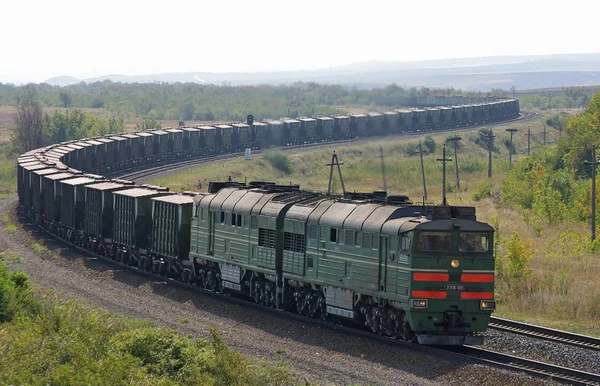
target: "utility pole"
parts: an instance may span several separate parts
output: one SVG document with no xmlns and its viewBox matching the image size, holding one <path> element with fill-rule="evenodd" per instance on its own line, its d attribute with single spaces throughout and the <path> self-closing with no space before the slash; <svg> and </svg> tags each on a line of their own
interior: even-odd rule
<svg viewBox="0 0 600 386">
<path fill-rule="evenodd" d="M 427 193 L 424 166 L 423 156 L 423 152 L 421 142 L 419 142 L 419 150 L 413 153 L 419 153 L 420 157 L 420 161 L 422 177 L 424 196 L 424 200 L 428 200 Z"/>
<path fill-rule="evenodd" d="M 513 144 L 513 134 L 518 131 L 517 129 L 513 128 L 507 128 L 506 131 L 510 133 L 510 140 L 509 159 L 509 168 L 512 169 L 512 162 Z"/>
<path fill-rule="evenodd" d="M 334 166 L 337 166 L 338 171 L 341 185 L 344 196 L 346 192 L 343 178 L 340 165 L 343 165 L 343 162 L 339 162 L 336 152 L 334 151 L 332 156 L 331 163 L 326 166 L 330 166 L 330 170 L 329 183 L 327 195 L 329 196 L 331 194 L 331 190 L 333 178 L 333 170 Z"/>
<path fill-rule="evenodd" d="M 488 141 L 488 155 L 489 153 L 488 162 L 488 178 L 492 178 L 492 158 L 493 142 L 493 138 L 496 136 L 492 134 L 492 129 L 491 127 L 487 136 L 486 134 L 486 137 Z"/>
<path fill-rule="evenodd" d="M 528 146 L 528 150 L 527 154 L 530 155 L 530 140 L 532 135 L 530 129 L 530 127 L 528 127 L 528 135 L 527 133 L 528 138 L 527 140 Z"/>
<path fill-rule="evenodd" d="M 591 218 L 591 241 L 595 241 L 596 229 L 596 169 L 598 164 L 599 164 L 595 154 L 595 145 L 592 145 L 592 161 L 584 161 L 583 164 L 592 166 L 592 196 L 591 211 L 592 209 Z"/>
<path fill-rule="evenodd" d="M 442 205 L 447 205 L 446 190 L 446 164 L 447 162 L 451 162 L 453 160 L 450 158 L 446 158 L 446 144 L 444 144 L 443 149 L 443 157 L 440 159 L 439 157 L 437 160 L 442 162 L 443 164 L 443 179 L 442 184 L 443 182 L 442 199 Z"/>
<path fill-rule="evenodd" d="M 457 190 L 461 190 L 460 189 L 459 170 L 458 163 L 457 153 L 458 143 L 461 139 L 461 137 L 459 136 L 455 136 L 447 138 L 446 142 L 451 142 L 453 143 L 455 159 L 456 179 Z"/>
<path fill-rule="evenodd" d="M 547 136 L 546 138 L 547 132 L 546 126 L 544 123 L 543 128 L 543 143 L 545 147 L 546 143 L 546 140 Z"/>
</svg>

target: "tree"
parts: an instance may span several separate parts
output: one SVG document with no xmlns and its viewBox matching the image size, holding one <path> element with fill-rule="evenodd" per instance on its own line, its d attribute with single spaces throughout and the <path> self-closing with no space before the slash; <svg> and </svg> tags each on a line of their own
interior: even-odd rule
<svg viewBox="0 0 600 386">
<path fill-rule="evenodd" d="M 161 123 L 157 119 L 150 117 L 146 117 L 140 123 L 136 124 L 136 131 L 143 131 L 147 130 L 160 129 L 161 127 Z"/>
<path fill-rule="evenodd" d="M 72 98 L 70 93 L 69 92 L 65 90 L 61 90 L 59 93 L 59 98 L 63 107 L 67 108 L 71 106 L 72 102 Z"/>
<path fill-rule="evenodd" d="M 436 150 L 437 146 L 434 139 L 430 136 L 426 136 L 423 142 L 423 144 L 427 150 L 429 154 L 434 154 Z"/>
<path fill-rule="evenodd" d="M 20 153 L 35 149 L 43 146 L 43 137 L 42 133 L 43 123 L 43 110 L 38 98 L 37 91 L 34 85 L 30 84 L 22 89 L 16 100 L 17 106 L 17 113 L 14 118 L 15 126 L 11 135 L 11 142 L 14 150 Z"/>
</svg>

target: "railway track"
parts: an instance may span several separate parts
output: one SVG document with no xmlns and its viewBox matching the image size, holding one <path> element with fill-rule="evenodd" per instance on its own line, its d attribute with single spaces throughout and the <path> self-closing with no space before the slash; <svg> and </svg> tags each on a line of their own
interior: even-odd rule
<svg viewBox="0 0 600 386">
<path fill-rule="evenodd" d="M 579 370 L 514 356 L 493 351 L 469 346 L 463 346 L 461 347 L 448 347 L 442 349 L 465 357 L 493 365 L 494 366 L 521 372 L 537 376 L 548 377 L 557 382 L 575 385 L 600 385 L 600 375 Z"/>
<path fill-rule="evenodd" d="M 488 327 L 498 330 L 509 332 L 551 341 L 600 351 L 600 338 L 592 337 L 535 325 L 496 317 L 492 317 Z"/>
</svg>

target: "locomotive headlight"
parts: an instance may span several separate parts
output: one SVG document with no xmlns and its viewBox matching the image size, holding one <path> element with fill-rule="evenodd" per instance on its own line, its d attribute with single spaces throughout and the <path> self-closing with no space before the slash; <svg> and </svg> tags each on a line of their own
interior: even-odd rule
<svg viewBox="0 0 600 386">
<path fill-rule="evenodd" d="M 412 301 L 412 307 L 415 308 L 424 309 L 428 307 L 428 300 L 424 299 L 417 299 Z"/>
<path fill-rule="evenodd" d="M 494 300 L 481 300 L 480 305 L 481 310 L 495 310 L 496 306 L 496 304 Z"/>
<path fill-rule="evenodd" d="M 460 265 L 460 263 L 458 259 L 453 259 L 451 262 L 451 267 L 454 268 L 458 268 Z"/>
</svg>

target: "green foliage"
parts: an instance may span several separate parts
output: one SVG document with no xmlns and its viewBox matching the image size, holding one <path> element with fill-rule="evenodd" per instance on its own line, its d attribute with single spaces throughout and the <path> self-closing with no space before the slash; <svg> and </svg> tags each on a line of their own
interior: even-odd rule
<svg viewBox="0 0 600 386">
<path fill-rule="evenodd" d="M 523 240 L 517 232 L 513 232 L 512 236 L 506 244 L 506 248 L 507 252 L 497 266 L 498 275 L 507 285 L 509 289 L 513 291 L 513 294 L 519 296 L 527 291 L 529 285 L 528 280 L 532 272 L 529 266 L 529 263 L 533 256 L 534 251 L 532 240 Z"/>
<path fill-rule="evenodd" d="M 492 197 L 493 191 L 493 187 L 492 183 L 490 179 L 482 180 L 476 184 L 475 190 L 472 195 L 473 201 L 480 201 L 483 199 Z"/>
<path fill-rule="evenodd" d="M 161 127 L 161 123 L 156 118 L 152 117 L 145 117 L 140 123 L 136 124 L 136 131 L 144 131 L 149 130 L 160 129 Z"/>
<path fill-rule="evenodd" d="M 148 323 L 111 314 L 76 301 L 62 299 L 47 293 L 43 310 L 36 301 L 36 308 L 28 313 L 29 317 L 14 318 L 12 322 L 2 324 L 0 331 L 0 384 L 55 385 L 184 385 L 291 385 L 298 384 L 288 366 L 279 364 L 274 366 L 248 359 L 227 347 L 217 332 L 213 330 L 209 341 L 191 339 L 172 330 L 152 328 Z M 8 285 L 10 297 L 3 296 L 2 307 L 6 303 L 3 299 L 20 299 L 15 293 L 26 293 L 27 279 L 24 274 L 7 274 L 4 268 L 0 268 L 0 293 L 4 295 Z M 29 309 L 20 302 L 18 308 L 24 310 Z"/>
<path fill-rule="evenodd" d="M 592 161 L 592 146 L 600 144 L 600 93 L 596 93 L 590 102 L 587 109 L 583 114 L 571 116 L 565 123 L 565 131 L 558 143 L 558 153 L 557 155 L 561 162 L 557 166 L 562 167 L 562 165 L 576 172 L 578 176 L 591 176 L 591 168 L 584 165 L 584 161 Z"/>
<path fill-rule="evenodd" d="M 478 130 L 478 135 L 473 141 L 488 152 L 491 146 L 493 152 L 497 152 L 498 150 L 494 145 L 494 141 L 493 132 L 491 128 L 482 128 Z"/>
<path fill-rule="evenodd" d="M 294 166 L 286 154 L 281 152 L 275 151 L 268 151 L 263 154 L 263 158 L 269 162 L 273 167 L 279 170 L 285 174 L 288 175 L 292 174 L 294 170 Z"/>
<path fill-rule="evenodd" d="M 516 154 L 516 148 L 514 142 L 511 141 L 510 138 L 505 138 L 503 141 L 504 145 L 508 150 L 511 154 Z"/>
<path fill-rule="evenodd" d="M 430 136 L 426 136 L 424 140 L 423 141 L 423 146 L 428 150 L 426 151 L 430 154 L 435 154 L 437 147 L 437 146 L 434 139 Z"/>
<path fill-rule="evenodd" d="M 21 272 L 10 272 L 5 264 L 0 263 L 0 323 L 7 322 L 20 315 L 24 316 L 35 315 L 40 309 L 40 303 L 34 298 L 26 275 Z"/>
</svg>

